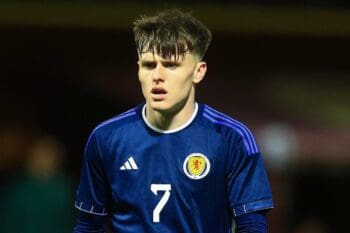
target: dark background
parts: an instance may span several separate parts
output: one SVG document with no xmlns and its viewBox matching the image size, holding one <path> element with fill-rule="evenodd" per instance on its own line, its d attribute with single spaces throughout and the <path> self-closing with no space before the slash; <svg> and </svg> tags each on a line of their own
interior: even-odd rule
<svg viewBox="0 0 350 233">
<path fill-rule="evenodd" d="M 214 1 L 197 1 L 184 5 L 185 1 L 166 3 L 151 0 L 146 6 L 136 1 L 127 4 L 114 1 L 57 1 L 6 1 L 0 3 L 0 75 L 1 79 L 0 94 L 0 190 L 5 192 L 22 169 L 26 152 L 35 138 L 41 135 L 50 135 L 63 143 L 66 149 L 63 170 L 72 182 L 73 189 L 76 188 L 84 146 L 90 132 L 98 123 L 122 112 L 143 101 L 137 78 L 136 54 L 132 36 L 132 21 L 137 15 L 167 6 L 176 6 L 188 10 L 208 24 L 213 32 L 213 40 L 205 59 L 208 63 L 208 74 L 198 88 L 198 101 L 206 103 L 247 124 L 256 137 L 264 154 L 275 198 L 276 209 L 269 214 L 270 232 L 316 233 L 331 232 L 347 232 L 346 221 L 349 207 L 350 125 L 350 66 L 348 60 L 350 52 L 350 16 L 349 2 L 344 1 L 286 1 L 282 4 L 277 1 Z"/>
</svg>

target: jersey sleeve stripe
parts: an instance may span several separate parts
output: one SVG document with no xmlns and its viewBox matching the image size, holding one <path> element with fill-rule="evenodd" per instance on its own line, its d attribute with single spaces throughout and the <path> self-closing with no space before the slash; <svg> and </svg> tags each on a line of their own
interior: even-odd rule
<svg viewBox="0 0 350 233">
<path fill-rule="evenodd" d="M 212 113 L 217 115 L 220 118 L 222 118 L 229 122 L 230 122 L 236 125 L 237 126 L 242 128 L 247 134 L 246 136 L 249 137 L 249 138 L 252 143 L 252 145 L 256 151 L 260 151 L 259 150 L 252 134 L 248 128 L 242 123 L 232 118 L 227 116 L 220 112 L 206 105 L 207 106 L 205 106 L 208 112 L 212 112 Z"/>
<path fill-rule="evenodd" d="M 204 116 L 210 120 L 211 121 L 215 123 L 227 126 L 233 129 L 239 133 L 242 136 L 244 144 L 248 152 L 248 154 L 254 154 L 259 152 L 259 150 L 251 133 L 244 125 L 238 122 L 226 117 L 223 117 L 216 113 L 209 111 L 211 110 L 205 109 L 204 112 Z"/>
<path fill-rule="evenodd" d="M 257 211 L 270 209 L 274 208 L 273 202 L 272 199 L 263 199 L 265 200 L 261 200 L 254 202 L 253 202 L 238 206 L 234 208 L 233 209 L 234 216 L 237 216 L 251 212 Z"/>
<path fill-rule="evenodd" d="M 127 113 L 121 114 L 113 118 L 102 123 L 98 126 L 96 127 L 94 131 L 98 130 L 97 129 L 102 127 L 112 122 L 114 122 L 122 119 L 136 114 L 136 112 L 131 112 Z"/>
<path fill-rule="evenodd" d="M 93 130 L 88 139 L 86 145 L 87 146 L 89 143 L 91 139 L 91 138 L 95 131 L 104 126 L 111 123 L 125 118 L 136 114 L 135 109 L 132 109 L 127 112 L 121 114 L 108 120 L 103 122 L 100 124 Z M 86 149 L 86 147 L 85 146 L 85 151 Z"/>
<path fill-rule="evenodd" d="M 91 214 L 103 216 L 107 215 L 109 213 L 107 213 L 105 208 L 99 208 L 95 206 L 86 204 L 87 203 L 81 202 L 75 202 L 75 206 L 78 210 Z"/>
<path fill-rule="evenodd" d="M 209 114 L 204 113 L 203 116 L 210 120 L 212 122 L 216 124 L 224 125 L 229 127 L 232 128 L 233 128 L 232 125 L 225 122 L 219 121 L 215 119 L 208 115 Z M 249 146 L 247 141 L 243 135 L 243 134 L 239 129 L 235 129 L 242 137 L 243 138 L 243 142 L 248 152 L 248 154 L 251 154 L 251 150 Z"/>
<path fill-rule="evenodd" d="M 135 115 L 136 113 L 136 108 L 137 107 L 133 108 L 112 118 L 103 122 L 96 127 L 93 131 L 93 132 L 102 127 L 105 125 L 106 125 L 112 122 L 120 120 L 129 116 Z"/>
<path fill-rule="evenodd" d="M 225 125 L 236 130 L 242 137 L 246 146 L 246 149 L 251 152 L 254 150 L 251 141 L 248 137 L 249 137 L 244 129 L 244 128 L 238 126 L 232 122 L 226 119 L 221 117 L 214 113 L 209 112 L 211 111 L 206 110 L 205 112 L 210 115 L 216 119 L 216 123 Z"/>
<path fill-rule="evenodd" d="M 127 114 L 131 112 L 136 112 L 134 111 L 138 108 L 137 107 L 133 107 L 135 108 L 130 109 L 127 111 L 116 116 L 117 117 L 119 117 Z"/>
<path fill-rule="evenodd" d="M 204 106 L 207 108 L 205 108 L 206 112 L 214 116 L 227 122 L 231 123 L 237 127 L 241 128 L 245 134 L 245 135 L 251 146 L 253 151 L 258 152 L 259 150 L 252 134 L 248 128 L 243 124 L 242 123 L 227 116 L 213 109 L 208 106 Z"/>
</svg>

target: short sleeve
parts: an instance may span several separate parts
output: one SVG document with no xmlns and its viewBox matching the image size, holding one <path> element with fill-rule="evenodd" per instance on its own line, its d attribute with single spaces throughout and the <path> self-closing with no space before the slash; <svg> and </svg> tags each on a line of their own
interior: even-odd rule
<svg viewBox="0 0 350 233">
<path fill-rule="evenodd" d="M 262 157 L 260 153 L 249 154 L 241 139 L 234 147 L 233 145 L 230 154 L 231 159 L 229 165 L 228 163 L 229 169 L 228 184 L 227 184 L 230 203 L 234 216 L 237 216 L 254 211 L 265 210 L 273 208 L 273 204 L 272 195 L 268 178 L 266 172 Z"/>
<path fill-rule="evenodd" d="M 107 215 L 107 209 L 109 198 L 109 189 L 107 179 L 104 171 L 103 164 L 101 160 L 101 151 L 100 144 L 97 137 L 94 131 L 90 136 L 87 142 L 84 153 L 79 184 L 76 196 L 75 207 L 81 211 L 93 214 L 100 215 Z"/>
</svg>

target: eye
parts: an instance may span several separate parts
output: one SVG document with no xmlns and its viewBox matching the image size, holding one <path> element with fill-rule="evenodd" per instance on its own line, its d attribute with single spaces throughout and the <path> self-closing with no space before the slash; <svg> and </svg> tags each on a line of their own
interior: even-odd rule
<svg viewBox="0 0 350 233">
<path fill-rule="evenodd" d="M 156 67 L 156 63 L 154 62 L 142 62 L 141 65 L 142 68 L 145 68 L 150 70 L 155 68 Z"/>
<path fill-rule="evenodd" d="M 164 62 L 163 65 L 165 68 L 174 69 L 175 69 L 180 65 L 178 63 L 174 62 Z"/>
</svg>

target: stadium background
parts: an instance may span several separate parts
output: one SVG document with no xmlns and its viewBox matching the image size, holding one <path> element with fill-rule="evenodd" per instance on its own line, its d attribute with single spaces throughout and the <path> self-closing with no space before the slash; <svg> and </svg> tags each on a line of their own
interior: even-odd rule
<svg viewBox="0 0 350 233">
<path fill-rule="evenodd" d="M 214 37 L 206 57 L 209 67 L 205 81 L 198 88 L 198 100 L 209 104 L 244 122 L 252 129 L 264 154 L 275 199 L 276 209 L 269 214 L 270 233 L 348 233 L 347 216 L 350 206 L 350 88 L 350 3 L 346 1 L 282 1 L 265 0 L 235 1 L 156 1 L 91 1 L 76 0 L 18 1 L 2 0 L 0 4 L 0 174 L 1 218 L 5 225 L 4 232 L 15 232 L 15 224 L 24 225 L 23 215 L 10 215 L 11 209 L 25 209 L 29 202 L 35 208 L 52 205 L 52 209 L 28 215 L 27 220 L 29 225 L 40 225 L 42 220 L 50 221 L 55 216 L 52 212 L 58 204 L 52 202 L 49 194 L 43 199 L 36 185 L 17 188 L 22 177 L 30 173 L 32 148 L 41 137 L 50 138 L 54 149 L 43 150 L 47 153 L 54 151 L 64 156 L 62 166 L 50 166 L 62 173 L 66 183 L 65 216 L 57 232 L 64 232 L 64 225 L 69 229 L 76 213 L 71 202 L 79 176 L 80 164 L 85 141 L 95 125 L 134 106 L 143 100 L 137 79 L 136 53 L 132 36 L 132 21 L 139 14 L 174 6 L 191 11 L 212 29 Z M 64 193 L 61 185 L 52 185 L 53 193 Z M 31 230 L 27 226 L 27 233 L 32 232 L 40 233 L 38 229 Z M 21 202 L 17 200 L 18 193 L 23 193 Z"/>
</svg>

